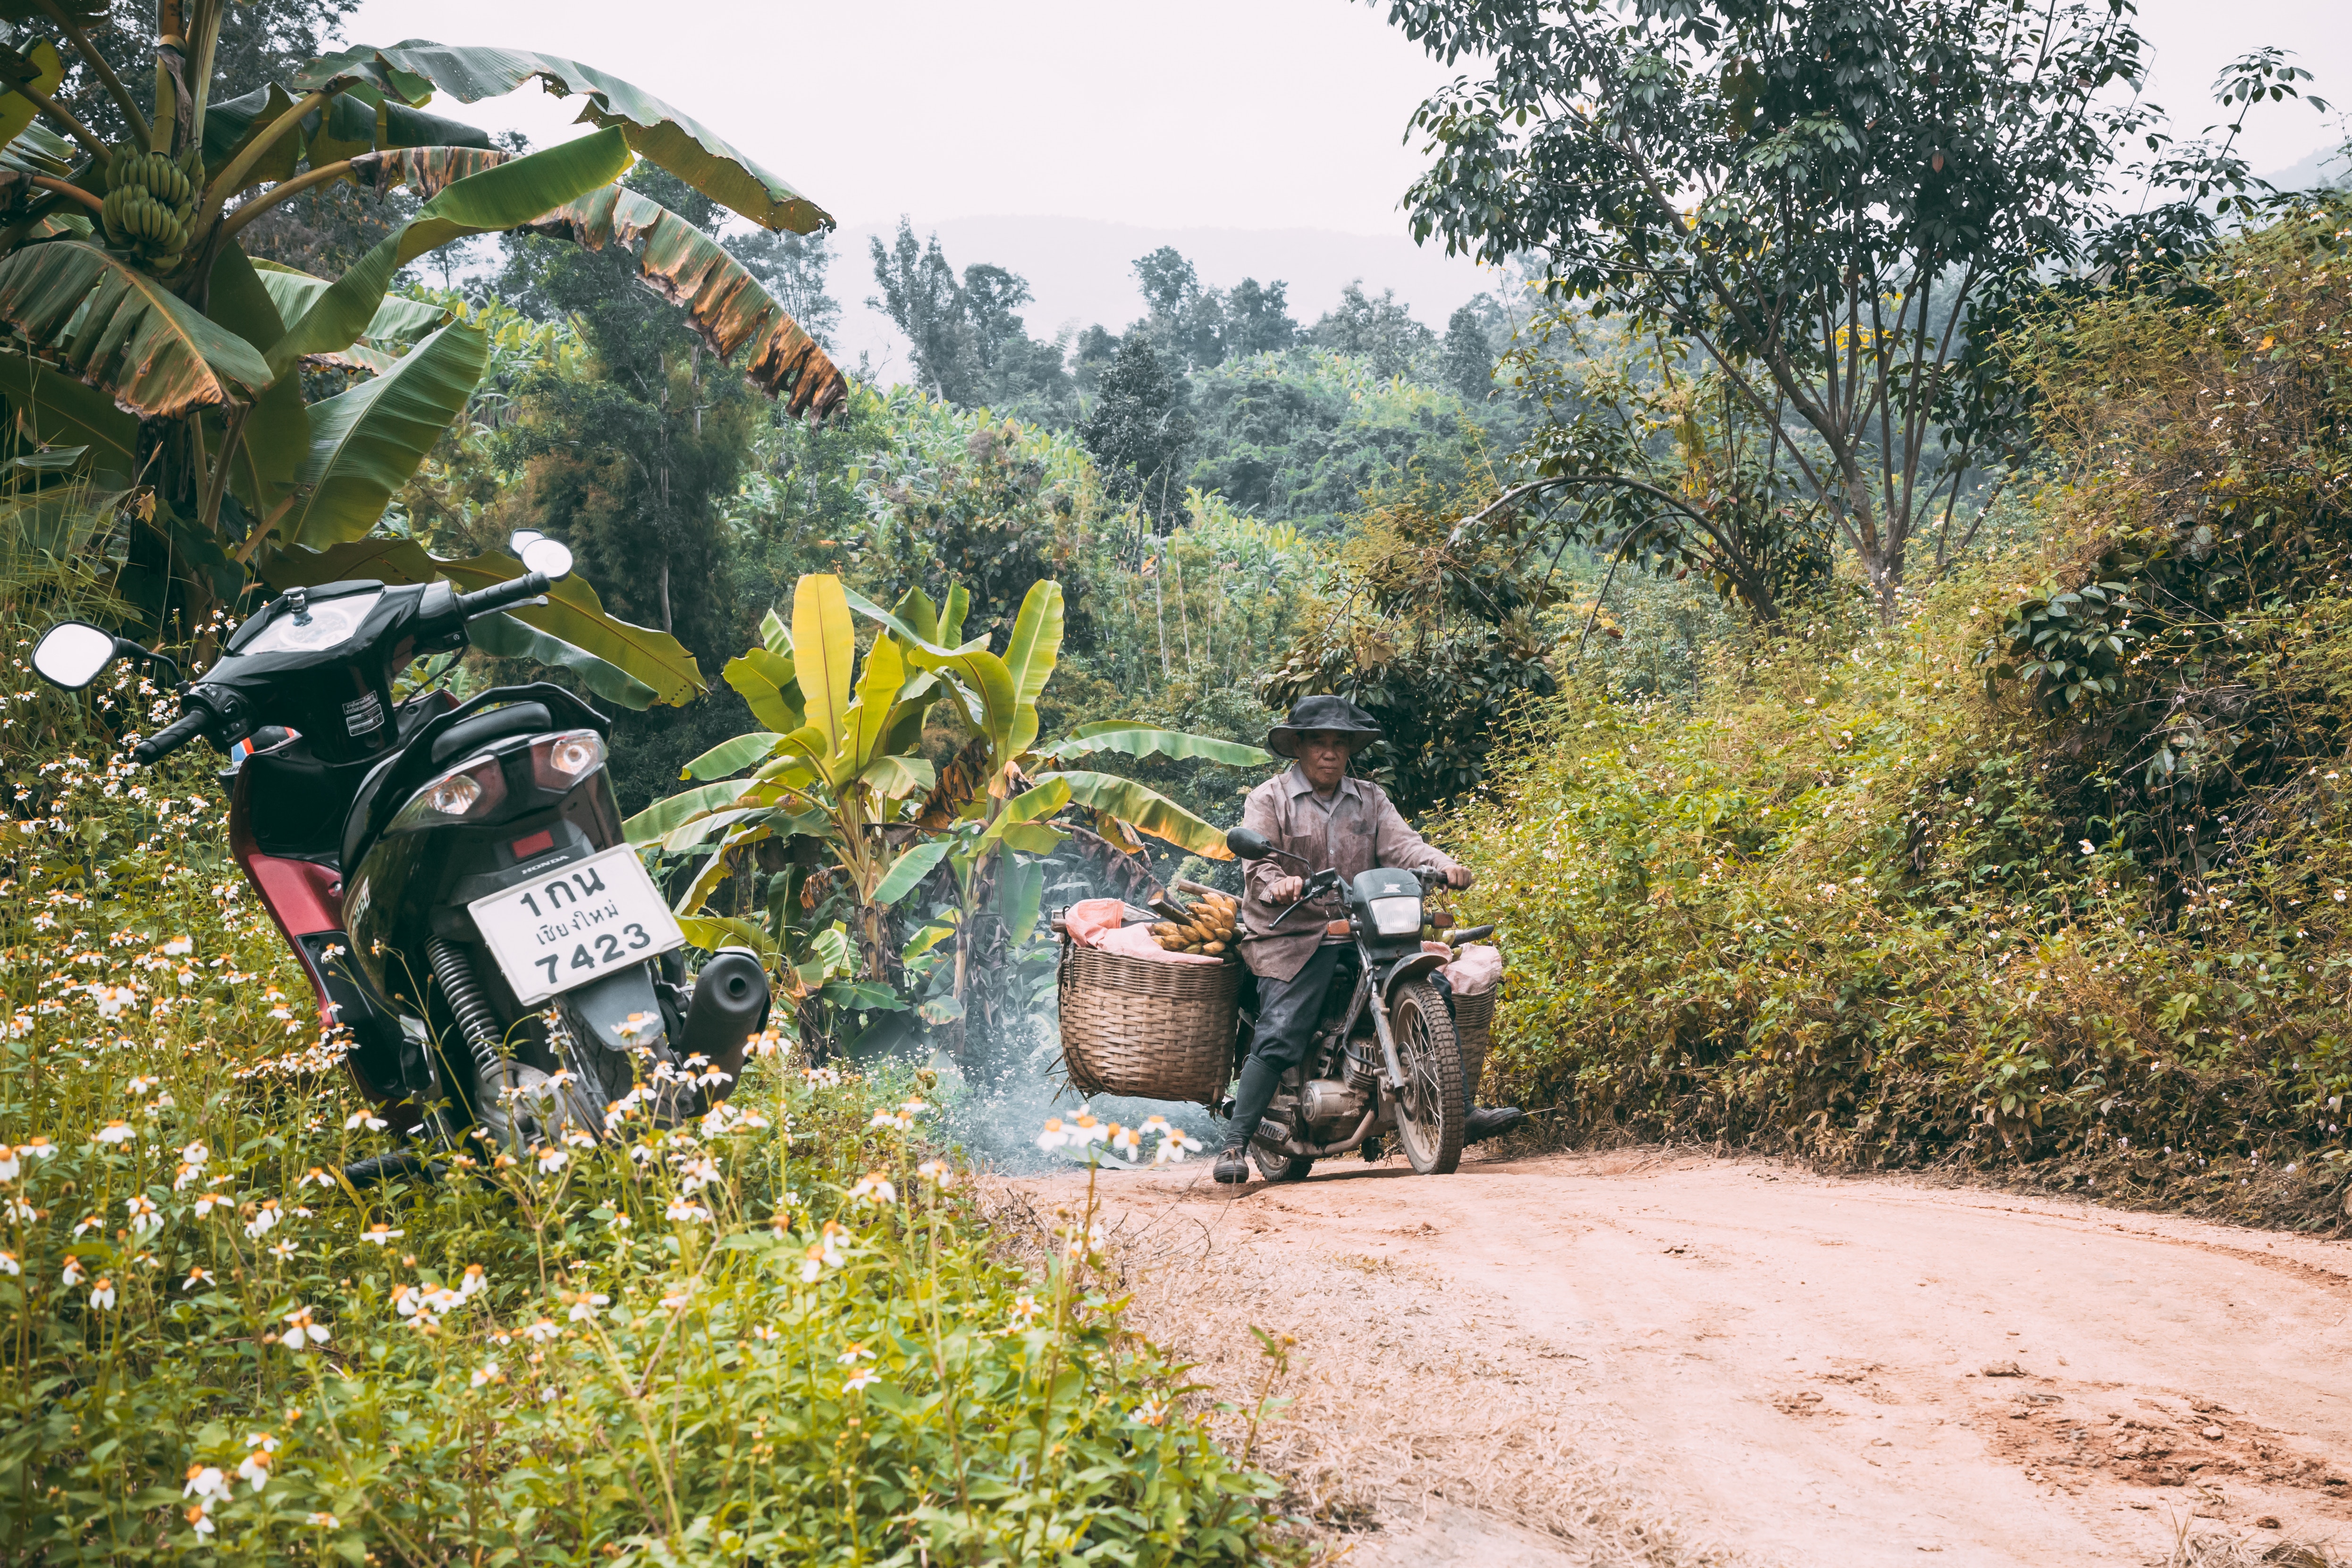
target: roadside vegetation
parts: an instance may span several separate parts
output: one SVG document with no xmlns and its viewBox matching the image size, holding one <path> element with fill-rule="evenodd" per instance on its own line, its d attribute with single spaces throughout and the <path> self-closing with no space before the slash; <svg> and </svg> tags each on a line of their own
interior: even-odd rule
<svg viewBox="0 0 2352 1568">
<path fill-rule="evenodd" d="M 1604 667 L 1554 700 L 1527 704 L 1497 795 L 1455 813 L 1448 832 L 1483 875 L 1474 902 L 1507 921 L 1513 968 L 1493 1091 L 1556 1108 L 1560 1135 L 1690 1141 L 1794 1152 L 1837 1165 L 2024 1164 L 2077 1188 L 2315 1226 L 2340 1222 L 2352 1049 L 2344 1023 L 2351 986 L 2352 590 L 2343 579 L 2352 435 L 2343 205 L 2287 216 L 2189 267 L 2147 268 L 2123 286 L 2068 300 L 2003 341 L 2009 369 L 2035 407 L 2043 466 L 2001 504 L 1979 560 L 1904 599 L 1892 620 L 1840 584 L 1773 625 L 1743 624 L 1708 647 L 1681 691 L 1626 690 Z"/>
<path fill-rule="evenodd" d="M 444 1179 L 352 1191 L 338 1173 L 387 1145 L 384 1125 L 352 1090 L 282 941 L 226 851 L 226 803 L 204 756 L 139 771 L 115 762 L 115 735 L 155 709 L 154 689 L 126 675 L 83 706 L 34 682 L 24 662 L 34 631 L 59 613 L 113 610 L 89 579 L 17 571 L 0 613 L 13 672 L 0 736 L 15 807 L 1 858 L 0 1345 L 0 1542 L 19 1562 L 1253 1562 L 1274 1485 L 1229 1460 L 1188 1405 L 1185 1372 L 1123 1327 L 1087 1208 L 1036 1218 L 988 1206 L 931 1131 L 942 1092 L 928 1073 L 872 1076 L 810 1064 L 787 1036 L 771 1031 L 734 1097 L 698 1122 L 451 1162 Z M 1155 1128 L 1118 1158 L 1183 1152 Z"/>
</svg>

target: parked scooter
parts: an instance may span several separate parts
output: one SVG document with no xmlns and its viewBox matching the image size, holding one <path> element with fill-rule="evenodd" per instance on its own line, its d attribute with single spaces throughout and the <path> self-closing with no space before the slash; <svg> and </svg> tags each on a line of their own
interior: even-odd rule
<svg viewBox="0 0 2352 1568">
<path fill-rule="evenodd" d="M 1469 1091 L 1452 1016 L 1435 973 L 1449 958 L 1423 949 L 1424 891 L 1443 880 L 1443 871 L 1374 868 L 1343 884 L 1337 870 L 1316 870 L 1245 827 L 1229 831 L 1226 845 L 1244 860 L 1278 857 L 1310 873 L 1301 896 L 1275 920 L 1338 889 L 1341 893 L 1346 920 L 1332 922 L 1332 933 L 1350 936 L 1354 986 L 1332 985 L 1313 1041 L 1301 1065 L 1286 1074 L 1251 1145 L 1251 1154 L 1268 1181 L 1301 1180 L 1318 1159 L 1347 1152 L 1392 1131 L 1416 1173 L 1451 1173 L 1459 1164 L 1466 1129 Z M 1444 933 L 1450 948 L 1479 941 L 1496 929 L 1490 925 Z M 1244 1013 L 1235 1061 L 1246 1053 L 1255 1019 Z"/>
<path fill-rule="evenodd" d="M 310 978 L 324 1021 L 348 1035 L 347 1066 L 368 1100 L 425 1151 L 359 1163 L 346 1173 L 365 1182 L 462 1147 L 468 1135 L 519 1151 L 579 1128 L 596 1137 L 632 1113 L 665 1121 L 698 1113 L 730 1092 L 751 1037 L 765 1025 L 771 993 L 761 962 L 745 949 L 723 950 L 703 964 L 688 994 L 679 925 L 625 837 L 605 767 L 610 719 L 551 683 L 495 688 L 461 703 L 436 689 L 394 705 L 392 678 L 416 657 L 465 647 L 470 620 L 534 603 L 572 569 L 568 549 L 535 533 L 514 540 L 528 575 L 467 595 L 444 583 L 402 585 L 359 580 L 286 591 L 241 625 L 198 681 L 179 683 L 181 716 L 130 750 L 134 762 L 152 763 L 202 736 L 225 753 L 246 752 L 231 777 L 230 847 Z M 88 622 L 53 626 L 35 649 L 36 670 L 67 690 L 86 689 L 116 657 L 158 658 Z"/>
</svg>

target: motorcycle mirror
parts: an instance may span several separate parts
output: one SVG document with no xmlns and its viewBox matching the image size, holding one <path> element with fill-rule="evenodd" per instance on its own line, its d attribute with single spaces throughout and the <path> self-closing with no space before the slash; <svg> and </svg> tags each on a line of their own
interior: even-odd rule
<svg viewBox="0 0 2352 1568">
<path fill-rule="evenodd" d="M 1227 831 L 1226 845 L 1233 853 L 1243 859 L 1254 860 L 1265 858 L 1272 853 L 1272 846 L 1262 835 L 1244 827 L 1236 827 Z"/>
<path fill-rule="evenodd" d="M 520 547 L 519 558 L 527 570 L 542 574 L 551 582 L 562 580 L 572 573 L 573 563 L 572 552 L 561 542 L 543 536 L 535 536 Z"/>
<path fill-rule="evenodd" d="M 125 646 L 114 635 L 86 622 L 68 619 L 51 627 L 37 644 L 33 656 L 34 668 L 42 678 L 67 691 L 79 691 L 88 687 Z"/>
</svg>

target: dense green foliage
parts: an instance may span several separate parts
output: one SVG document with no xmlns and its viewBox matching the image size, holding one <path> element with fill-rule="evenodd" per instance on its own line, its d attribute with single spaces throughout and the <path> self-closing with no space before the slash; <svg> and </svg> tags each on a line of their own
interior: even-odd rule
<svg viewBox="0 0 2352 1568">
<path fill-rule="evenodd" d="M 2161 1185 L 2252 1157 L 2338 1161 L 2352 1053 L 2340 1016 L 2352 970 L 2352 835 L 2346 831 L 2352 605 L 2340 576 L 2352 459 L 2352 386 L 2342 348 L 2352 293 L 2336 242 L 2340 209 L 2237 243 L 2196 269 L 2131 279 L 2011 345 L 2016 373 L 2041 390 L 2054 478 L 2031 499 L 2040 537 L 2003 549 L 1886 626 L 1850 599 L 1706 649 L 1702 689 L 1624 701 L 1591 684 L 1530 711 L 1500 797 L 1459 813 L 1451 836 L 1481 873 L 1483 907 L 1504 919 L 1515 969 L 1497 1062 L 1516 1089 L 1564 1106 L 1570 1127 L 1790 1149 L 1843 1163 L 2098 1156 Z M 2096 682 L 2060 674 L 2084 658 L 2106 671 Z"/>
<path fill-rule="evenodd" d="M 770 1034 L 736 1096 L 704 1120 L 665 1130 L 629 1121 L 615 1138 L 451 1162 L 443 1180 L 352 1192 L 332 1173 L 383 1142 L 317 1029 L 299 974 L 225 851 L 222 800 L 200 759 L 140 773 L 105 761 L 113 730 L 146 715 L 157 694 L 126 675 L 83 707 L 40 689 L 8 703 L 0 750 L 17 792 L 0 871 L 6 1047 L 0 1067 L 0 1542 L 23 1562 L 1056 1562 L 1120 1563 L 1250 1562 L 1272 1483 L 1234 1468 L 1181 1404 L 1183 1371 L 1120 1329 L 1090 1205 L 1045 1227 L 986 1207 L 924 1141 L 940 1094 L 927 1078 L 877 1082 L 802 1069 L 788 1041 Z M 8 642 L 60 608 L 104 609 L 87 591 L 17 578 L 8 592 Z"/>
</svg>

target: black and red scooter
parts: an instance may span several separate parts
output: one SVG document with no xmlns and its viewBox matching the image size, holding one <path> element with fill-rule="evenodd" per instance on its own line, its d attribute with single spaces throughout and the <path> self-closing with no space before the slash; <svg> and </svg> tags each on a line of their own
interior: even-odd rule
<svg viewBox="0 0 2352 1568">
<path fill-rule="evenodd" d="M 470 620 L 536 602 L 572 568 L 569 551 L 550 538 L 516 536 L 526 576 L 465 595 L 446 583 L 398 585 L 355 580 L 287 591 L 242 624 L 199 680 L 180 683 L 181 716 L 130 750 L 134 761 L 151 763 L 201 737 L 233 756 L 230 847 L 310 979 L 323 1020 L 348 1039 L 347 1065 L 369 1100 L 422 1150 L 352 1168 L 366 1180 L 478 1139 L 523 1149 L 577 1127 L 597 1136 L 631 1110 L 664 1121 L 702 1110 L 731 1091 L 750 1037 L 765 1025 L 771 990 L 758 957 L 737 948 L 713 954 L 688 984 L 680 927 L 626 839 L 604 765 L 611 721 L 570 691 L 547 683 L 490 689 L 462 703 L 436 689 L 394 704 L 392 678 L 417 657 L 464 647 Z M 45 633 L 33 659 L 42 677 L 68 691 L 86 689 L 116 657 L 155 657 L 89 622 L 64 621 Z"/>
</svg>

